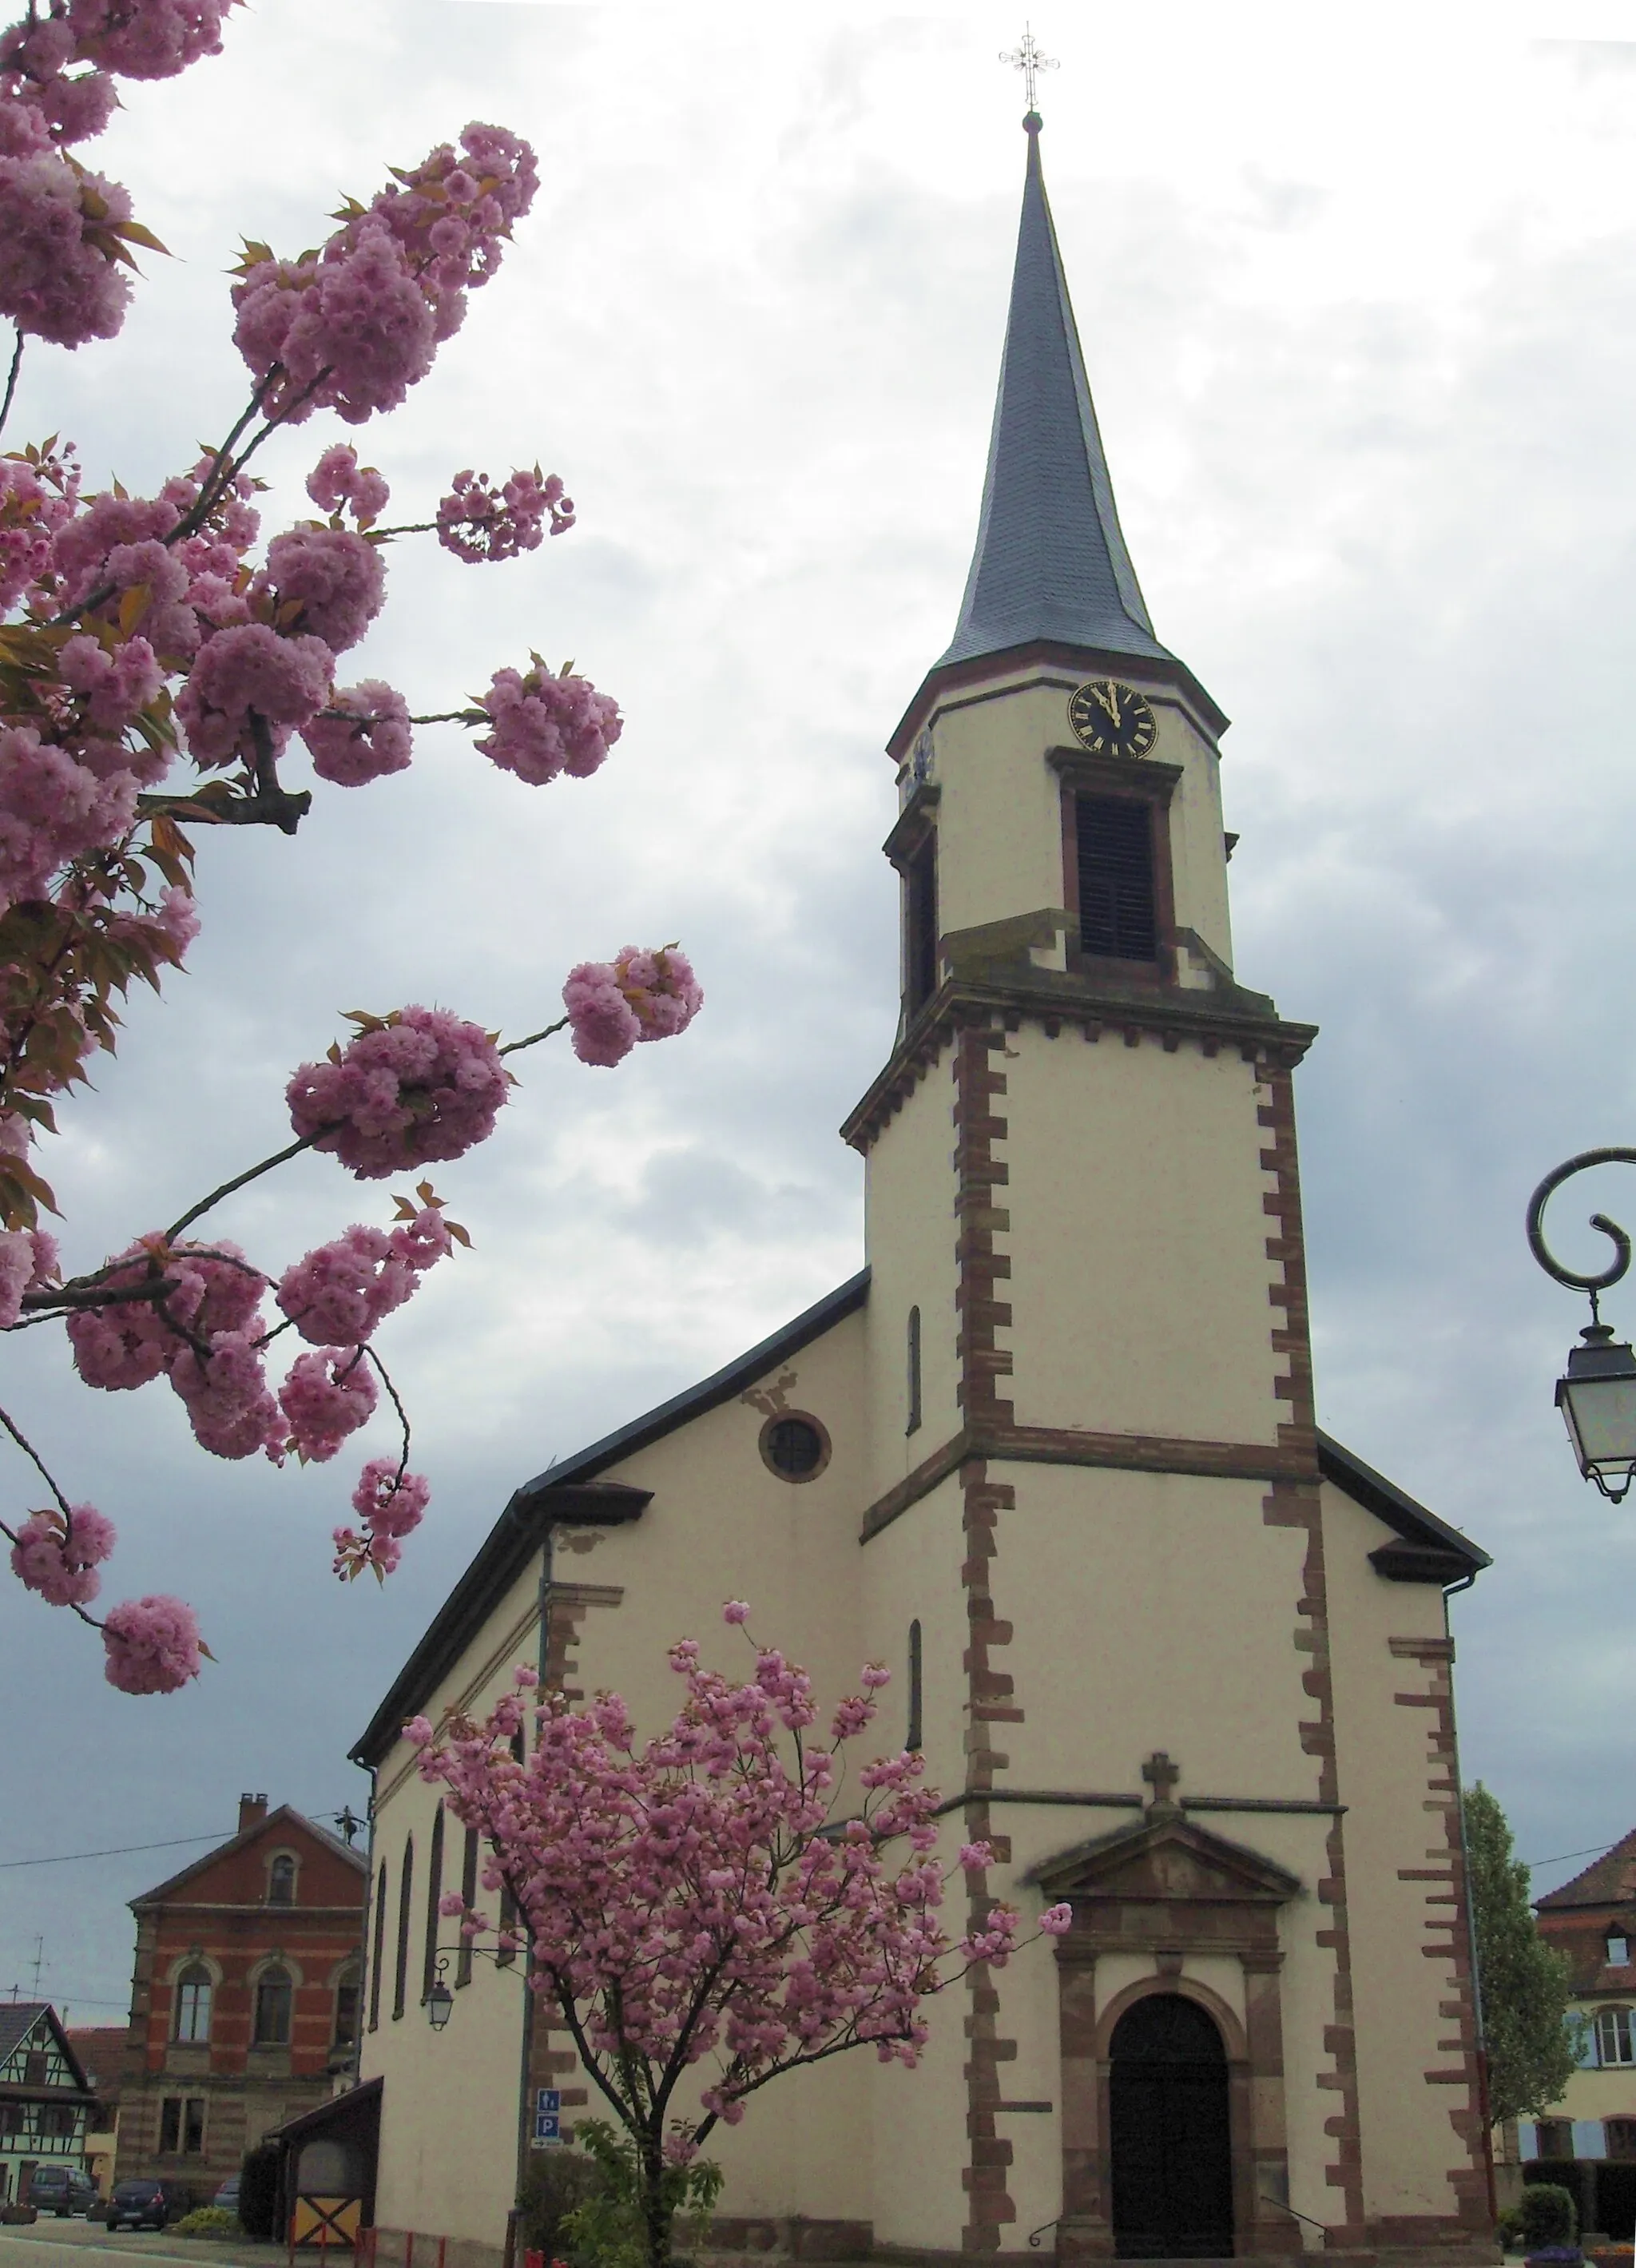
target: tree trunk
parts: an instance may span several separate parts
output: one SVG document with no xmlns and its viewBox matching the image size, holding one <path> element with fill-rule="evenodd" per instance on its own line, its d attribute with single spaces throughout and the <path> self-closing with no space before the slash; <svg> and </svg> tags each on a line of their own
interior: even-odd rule
<svg viewBox="0 0 1636 2268">
<path fill-rule="evenodd" d="M 672 2212 L 664 2199 L 664 2166 L 662 2145 L 657 2139 L 645 2139 L 639 2146 L 642 2177 L 642 2205 L 648 2268 L 669 2268 Z"/>
</svg>

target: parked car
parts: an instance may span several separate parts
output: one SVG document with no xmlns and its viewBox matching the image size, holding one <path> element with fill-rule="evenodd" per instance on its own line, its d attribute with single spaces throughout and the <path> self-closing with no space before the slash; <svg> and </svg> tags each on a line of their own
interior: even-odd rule
<svg viewBox="0 0 1636 2268">
<path fill-rule="evenodd" d="M 40 2213 L 63 2217 L 86 2212 L 97 2198 L 96 2186 L 81 2168 L 66 2165 L 36 2165 L 32 2175 L 27 2198 Z"/>
<path fill-rule="evenodd" d="M 191 2210 L 192 2199 L 188 2183 L 162 2176 L 124 2179 L 115 2184 L 109 2203 L 106 2225 L 111 2234 L 122 2228 L 162 2230 Z"/>
<path fill-rule="evenodd" d="M 213 2205 L 217 2208 L 238 2214 L 240 2204 L 240 2176 L 236 2174 L 225 2178 L 219 2186 L 212 2200 Z"/>
</svg>

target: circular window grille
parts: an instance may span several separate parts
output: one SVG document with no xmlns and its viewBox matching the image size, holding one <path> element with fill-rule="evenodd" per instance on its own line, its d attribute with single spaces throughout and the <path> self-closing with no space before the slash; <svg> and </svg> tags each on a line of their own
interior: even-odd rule
<svg viewBox="0 0 1636 2268">
<path fill-rule="evenodd" d="M 782 1478 L 793 1484 L 813 1480 L 825 1469 L 830 1456 L 830 1444 L 825 1429 L 813 1418 L 798 1414 L 783 1414 L 769 1418 L 761 1433 L 760 1448 L 764 1462 Z"/>
</svg>

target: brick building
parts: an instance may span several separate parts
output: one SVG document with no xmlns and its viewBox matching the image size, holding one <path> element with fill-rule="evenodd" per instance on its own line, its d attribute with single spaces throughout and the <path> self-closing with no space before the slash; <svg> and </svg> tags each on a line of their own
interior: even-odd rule
<svg viewBox="0 0 1636 2268">
<path fill-rule="evenodd" d="M 192 2180 L 202 2192 L 240 2168 L 245 2153 L 270 2131 L 324 2101 L 357 2059 L 366 1866 L 363 1856 L 288 1806 L 269 1812 L 265 1795 L 243 1795 L 236 1837 L 131 1904 L 137 1926 L 130 2021 L 123 2060 L 117 2174 L 166 2174 Z"/>
<path fill-rule="evenodd" d="M 1571 2008 L 1579 2021 L 1580 2064 L 1562 2100 L 1540 2119 L 1518 2121 L 1518 2154 L 1527 2179 L 1558 2182 L 1573 2191 L 1580 2205 L 1581 2231 L 1629 2242 L 1636 2228 L 1636 1830 L 1632 1830 L 1576 1876 L 1536 1903 L 1540 1934 L 1571 1960 Z"/>
</svg>

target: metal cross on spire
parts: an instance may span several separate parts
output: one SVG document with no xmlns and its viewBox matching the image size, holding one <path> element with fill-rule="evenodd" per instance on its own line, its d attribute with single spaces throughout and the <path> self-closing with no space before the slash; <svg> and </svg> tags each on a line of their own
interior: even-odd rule
<svg viewBox="0 0 1636 2268">
<path fill-rule="evenodd" d="M 1058 60 L 1043 55 L 1031 32 L 1031 26 L 1025 22 L 1025 33 L 1020 47 L 1014 51 L 1001 51 L 999 60 L 1024 73 L 1028 111 L 1033 114 L 1036 107 L 1037 80 L 1039 73 L 1059 68 Z"/>
</svg>

